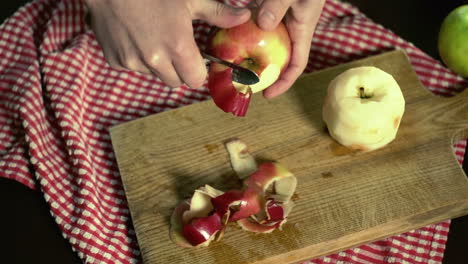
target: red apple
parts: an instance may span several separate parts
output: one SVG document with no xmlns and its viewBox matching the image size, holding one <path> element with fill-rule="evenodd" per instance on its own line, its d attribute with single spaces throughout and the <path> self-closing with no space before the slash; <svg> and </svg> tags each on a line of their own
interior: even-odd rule
<svg viewBox="0 0 468 264">
<path fill-rule="evenodd" d="M 232 114 L 236 116 L 245 116 L 252 94 L 259 92 L 267 88 L 275 82 L 289 63 L 291 52 L 291 41 L 285 26 L 281 22 L 273 31 L 265 31 L 259 28 L 252 19 L 245 23 L 232 28 L 218 30 L 213 36 L 209 44 L 209 53 L 214 56 L 233 63 L 238 64 L 255 72 L 259 77 L 260 81 L 253 85 L 245 85 L 238 83 L 232 81 L 232 69 L 223 65 L 216 63 L 212 63 L 209 70 L 208 87 L 211 95 L 216 105 L 224 111 Z"/>
</svg>

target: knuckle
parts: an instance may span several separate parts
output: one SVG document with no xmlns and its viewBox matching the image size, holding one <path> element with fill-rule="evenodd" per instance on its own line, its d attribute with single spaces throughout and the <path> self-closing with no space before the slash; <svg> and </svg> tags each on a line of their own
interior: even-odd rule
<svg viewBox="0 0 468 264">
<path fill-rule="evenodd" d="M 161 56 L 159 52 L 149 52 L 143 55 L 143 60 L 146 65 L 151 68 L 158 69 L 161 64 Z"/>
<path fill-rule="evenodd" d="M 187 57 L 187 49 L 185 44 L 180 42 L 178 43 L 173 45 L 172 49 L 172 53 L 174 57 L 179 58 Z"/>
<path fill-rule="evenodd" d="M 132 58 L 126 58 L 122 63 L 123 66 L 128 69 L 133 70 L 141 70 L 141 63 L 139 59 L 134 57 L 130 57 Z"/>
</svg>

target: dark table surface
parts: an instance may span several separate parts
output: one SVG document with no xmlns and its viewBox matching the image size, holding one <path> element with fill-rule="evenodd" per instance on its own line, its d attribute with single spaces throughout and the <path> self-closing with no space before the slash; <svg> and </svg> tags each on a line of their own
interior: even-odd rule
<svg viewBox="0 0 468 264">
<path fill-rule="evenodd" d="M 41 193 L 33 191 L 18 183 L 7 179 L 0 179 L 0 245 L 1 259 L 0 263 L 43 263 L 52 264 L 57 263 L 64 264 L 81 262 L 68 243 L 62 236 L 60 231 L 49 213 L 48 207 Z M 355 5 L 370 18 L 389 29 L 421 49 L 434 58 L 439 59 L 437 48 L 437 35 L 441 22 L 451 9 L 463 4 L 468 4 L 468 0 L 448 0 L 444 1 L 426 0 L 395 0 L 389 1 L 347 0 Z M 452 220 L 443 263 L 468 263 L 468 216 L 464 216 Z M 0 23 L 25 3 L 30 1 L 20 0 L 14 1 L 3 1 L 0 5 Z M 465 155 L 464 170 L 468 175 L 468 149 Z"/>
</svg>

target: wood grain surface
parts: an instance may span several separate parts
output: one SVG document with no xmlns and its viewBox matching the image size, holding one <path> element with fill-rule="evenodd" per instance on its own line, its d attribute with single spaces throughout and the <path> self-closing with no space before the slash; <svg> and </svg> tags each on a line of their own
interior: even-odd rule
<svg viewBox="0 0 468 264">
<path fill-rule="evenodd" d="M 421 85 L 404 52 L 397 50 L 302 76 L 286 94 L 271 100 L 264 100 L 261 95 L 254 96 L 246 118 L 235 118 L 217 109 L 212 101 L 201 102 L 119 125 L 111 128 L 111 136 L 144 263 L 293 263 L 321 256 L 468 213 L 468 182 L 451 148 L 455 139 L 468 137 L 468 90 L 452 98 L 435 97 Z M 248 144 L 253 155 L 260 160 L 266 159 L 279 161 L 298 177 L 298 187 L 294 198 L 296 205 L 283 229 L 266 235 L 257 235 L 240 230 L 235 224 L 230 224 L 223 239 L 213 243 L 207 248 L 183 249 L 173 244 L 169 238 L 169 217 L 174 207 L 200 185 L 209 184 L 223 190 L 238 186 L 239 182 L 231 168 L 223 143 L 233 137 L 238 137 Z M 367 153 L 351 151 L 339 145 L 328 135 L 321 118 L 321 107 L 326 88 L 331 79 L 346 69 L 362 65 L 376 66 L 393 75 L 402 88 L 406 101 L 406 110 L 396 139 L 383 149 Z"/>
</svg>

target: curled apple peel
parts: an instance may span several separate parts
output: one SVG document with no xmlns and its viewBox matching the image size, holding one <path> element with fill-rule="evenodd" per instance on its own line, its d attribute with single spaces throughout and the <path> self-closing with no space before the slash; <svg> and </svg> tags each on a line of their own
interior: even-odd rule
<svg viewBox="0 0 468 264">
<path fill-rule="evenodd" d="M 280 221 L 279 225 L 274 228 L 267 228 L 266 231 L 270 232 L 279 227 L 286 221 L 287 216 L 292 209 L 294 203 L 290 200 L 297 186 L 297 180 L 295 176 L 280 164 L 271 162 L 264 162 L 259 167 L 249 151 L 246 144 L 237 137 L 226 142 L 226 147 L 230 156 L 231 166 L 241 179 L 246 178 L 243 176 L 250 173 L 250 177 L 244 181 L 244 185 L 253 190 L 263 199 L 262 209 L 254 215 L 250 216 L 253 221 L 261 225 L 264 224 L 269 225 L 273 222 Z M 259 232 L 264 229 L 252 228 L 249 227 L 258 227 L 255 225 L 247 224 L 242 221 L 241 224 L 244 229 L 254 232 Z"/>
<path fill-rule="evenodd" d="M 250 153 L 246 144 L 237 138 L 226 141 L 225 146 L 229 155 L 231 165 L 233 169 L 241 180 L 245 179 L 247 177 L 257 170 L 257 164 L 254 158 Z"/>
<path fill-rule="evenodd" d="M 189 200 L 185 200 L 179 204 L 174 210 L 171 216 L 170 221 L 170 228 L 169 235 L 171 240 L 177 245 L 181 247 L 188 248 L 193 246 L 182 234 L 183 225 L 183 221 L 182 216 L 185 211 L 189 210 L 190 206 L 190 202 Z"/>
<path fill-rule="evenodd" d="M 262 207 L 262 211 L 259 213 L 243 220 L 239 223 L 244 230 L 259 233 L 269 233 L 282 226 L 287 220 L 287 218 L 292 209 L 293 205 L 291 198 L 295 191 L 297 184 L 297 180 L 294 175 L 278 163 L 272 162 L 267 162 L 260 164 L 258 170 L 254 173 L 245 181 L 245 185 L 251 188 L 255 188 L 262 193 L 266 200 Z"/>
<path fill-rule="evenodd" d="M 211 199 L 223 194 L 223 192 L 214 188 L 209 185 L 205 185 L 196 190 L 190 199 L 184 201 L 175 208 L 171 217 L 171 224 L 170 237 L 173 242 L 181 247 L 208 246 L 212 240 L 218 239 L 223 233 L 222 215 L 215 212 L 211 203 Z"/>
<path fill-rule="evenodd" d="M 224 229 L 225 227 L 223 223 L 222 216 L 216 212 L 211 213 L 207 216 L 193 219 L 188 222 L 184 222 L 182 216 L 190 207 L 190 200 L 185 200 L 176 207 L 171 216 L 170 223 L 171 226 L 169 234 L 172 241 L 177 245 L 184 248 L 197 247 L 204 247 L 209 245 L 213 240 L 220 240 L 224 233 Z"/>
<path fill-rule="evenodd" d="M 182 218 L 185 223 L 189 222 L 191 219 L 196 218 L 207 216 L 214 209 L 211 203 L 211 199 L 218 196 L 223 194 L 223 192 L 216 189 L 208 185 L 205 185 L 195 191 L 190 201 L 190 209 L 183 213 Z"/>
<path fill-rule="evenodd" d="M 244 230 L 251 232 L 258 233 L 270 233 L 280 227 L 279 222 L 274 225 L 269 225 L 261 224 L 255 221 L 252 221 L 246 218 L 242 219 L 237 222 L 240 227 Z"/>
<path fill-rule="evenodd" d="M 285 211 L 281 203 L 278 202 L 273 199 L 268 199 L 266 203 L 266 208 L 267 220 L 270 221 L 280 221 L 284 219 L 284 215 Z"/>
<path fill-rule="evenodd" d="M 222 222 L 222 217 L 219 213 L 215 211 L 209 215 L 204 217 L 195 218 L 188 223 L 182 226 L 182 234 L 185 239 L 193 246 L 204 245 L 208 245 L 211 241 L 211 240 L 215 239 L 215 235 L 219 232 L 224 228 L 224 224 Z"/>
<path fill-rule="evenodd" d="M 291 211 L 294 203 L 291 200 L 283 204 L 273 201 L 269 204 L 267 204 L 265 214 L 261 215 L 255 215 L 248 218 L 240 219 L 237 223 L 245 230 L 250 232 L 259 233 L 269 233 L 277 229 L 281 229 L 281 227 L 287 222 L 287 217 Z"/>
<path fill-rule="evenodd" d="M 231 165 L 238 175 L 244 175 L 247 167 L 251 175 L 243 181 L 245 188 L 250 189 L 262 198 L 262 204 L 260 207 L 260 211 L 245 218 L 240 219 L 236 222 L 245 230 L 260 233 L 268 233 L 282 226 L 286 221 L 288 216 L 292 209 L 294 204 L 291 200 L 291 198 L 295 191 L 297 184 L 297 179 L 293 174 L 280 164 L 275 162 L 265 162 L 257 166 L 255 161 L 250 153 L 248 152 L 247 145 L 239 139 L 232 139 L 226 143 L 226 147 L 229 153 Z"/>
<path fill-rule="evenodd" d="M 252 94 L 251 90 L 247 89 L 243 91 L 240 91 L 235 88 L 232 82 L 232 69 L 221 65 L 213 63 L 211 67 L 226 67 L 222 72 L 215 74 L 210 74 L 208 77 L 208 87 L 210 91 L 210 94 L 215 104 L 221 109 L 226 112 L 230 112 L 236 116 L 245 116 L 251 99 Z M 216 86 L 212 85 L 214 83 L 218 84 Z"/>
<path fill-rule="evenodd" d="M 223 192 L 208 185 L 199 188 L 195 191 L 190 200 L 185 201 L 175 208 L 171 218 L 171 228 L 170 235 L 173 242 L 182 247 L 193 247 L 208 246 L 212 241 L 222 239 L 226 226 L 230 222 L 235 222 L 245 230 L 258 233 L 269 233 L 277 229 L 281 229 L 293 207 L 291 199 L 297 185 L 297 181 L 293 174 L 277 162 L 265 162 L 257 166 L 255 161 L 248 151 L 245 144 L 237 139 L 226 142 L 226 147 L 230 155 L 231 165 L 238 175 L 246 174 L 246 167 L 251 172 L 249 177 L 245 178 L 242 189 L 236 189 Z"/>
<path fill-rule="evenodd" d="M 244 184 L 248 186 L 255 186 L 265 192 L 272 194 L 275 199 L 280 202 L 285 202 L 290 200 L 296 188 L 297 184 L 297 180 L 295 176 L 289 171 L 279 163 L 271 162 L 265 162 L 259 165 L 258 170 L 251 175 L 245 182 Z"/>
</svg>

